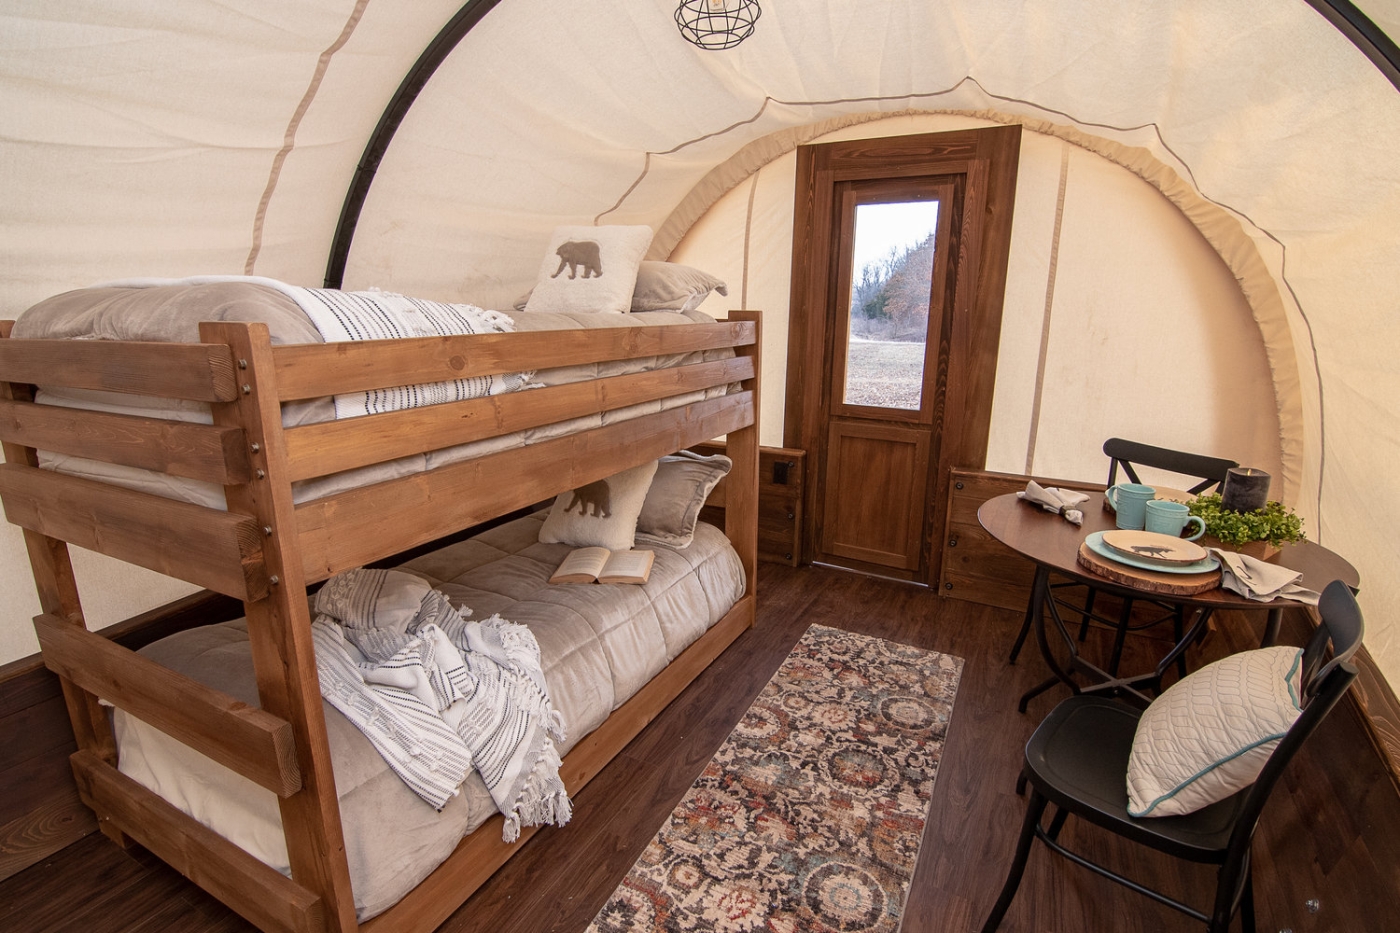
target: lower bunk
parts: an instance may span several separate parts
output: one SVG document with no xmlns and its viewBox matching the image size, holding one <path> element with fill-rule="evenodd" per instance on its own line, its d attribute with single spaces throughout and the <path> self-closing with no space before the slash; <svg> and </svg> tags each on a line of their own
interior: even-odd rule
<svg viewBox="0 0 1400 933">
<path fill-rule="evenodd" d="M 753 605 L 739 558 L 720 529 L 698 522 L 688 547 L 652 546 L 656 558 L 646 584 L 549 584 L 549 577 L 571 549 L 569 545 L 540 543 L 541 511 L 401 564 L 478 621 L 494 615 L 528 627 L 537 642 L 549 695 L 565 726 L 560 774 L 570 795 L 583 786 L 752 622 Z M 480 775 L 475 770 L 439 812 L 407 786 L 357 727 L 329 703 L 323 703 L 356 913 L 364 929 L 429 929 L 446 919 L 535 829 L 525 826 L 517 843 L 502 841 L 503 820 Z M 100 797 L 104 786 L 124 785 L 139 798 L 142 787 L 197 820 L 216 858 L 158 823 L 121 819 L 122 829 L 209 889 L 209 865 L 250 856 L 284 874 L 290 870 L 276 795 L 118 709 L 114 714 L 120 773 L 76 760 L 81 784 Z M 253 707 L 259 697 L 244 619 L 179 632 L 141 649 L 146 658 Z M 302 916 L 289 904 L 266 904 L 270 915 L 250 916 L 237 897 L 224 899 L 255 923 L 267 929 L 316 929 L 318 905 L 308 904 Z"/>
</svg>

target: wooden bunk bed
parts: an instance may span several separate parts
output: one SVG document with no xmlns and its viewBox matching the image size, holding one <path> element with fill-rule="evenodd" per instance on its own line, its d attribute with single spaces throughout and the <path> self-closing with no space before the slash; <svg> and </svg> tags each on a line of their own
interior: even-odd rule
<svg viewBox="0 0 1400 933">
<path fill-rule="evenodd" d="M 573 794 L 753 622 L 756 549 L 758 313 L 734 311 L 727 322 L 680 327 L 635 327 L 559 333 L 515 333 L 274 347 L 264 324 L 202 323 L 199 344 L 11 339 L 12 322 L 0 322 L 0 434 L 7 463 L 0 467 L 0 493 L 8 520 L 23 527 L 43 614 L 34 619 L 46 665 L 59 675 L 79 746 L 71 761 L 82 797 L 113 841 L 136 840 L 262 929 L 270 931 L 427 931 L 436 928 L 521 845 L 502 843 L 499 815 L 461 841 L 452 855 L 395 906 L 362 924 L 357 923 L 311 637 L 307 587 L 335 574 L 400 552 L 722 434 L 734 466 L 726 481 L 725 530 L 745 570 L 746 592 L 733 609 L 565 756 L 561 775 Z M 261 708 L 252 708 L 86 630 L 68 543 L 173 576 L 244 601 Z M 118 771 L 116 742 L 100 697 L 277 794 L 291 868 L 287 878 Z M 732 347 L 732 358 L 360 418 L 283 428 L 282 403 L 348 392 L 505 372 Z M 708 388 L 738 384 L 727 394 L 294 505 L 291 484 L 398 456 L 428 451 Z M 54 451 L 221 484 L 227 512 L 38 468 L 37 450 Z M 34 404 L 35 384 L 208 402 L 215 423 L 204 425 Z"/>
</svg>

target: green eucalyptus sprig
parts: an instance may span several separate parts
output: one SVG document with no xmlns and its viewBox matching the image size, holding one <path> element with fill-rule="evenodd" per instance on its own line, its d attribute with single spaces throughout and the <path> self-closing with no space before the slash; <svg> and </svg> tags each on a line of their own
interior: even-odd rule
<svg viewBox="0 0 1400 933">
<path fill-rule="evenodd" d="M 1293 511 L 1277 501 L 1268 501 L 1263 508 L 1250 512 L 1238 512 L 1222 508 L 1220 494 L 1200 495 L 1188 505 L 1190 513 L 1199 516 L 1205 521 L 1206 533 L 1212 535 L 1224 544 L 1243 545 L 1253 541 L 1263 540 L 1276 547 L 1284 543 L 1305 540 L 1301 519 Z"/>
</svg>

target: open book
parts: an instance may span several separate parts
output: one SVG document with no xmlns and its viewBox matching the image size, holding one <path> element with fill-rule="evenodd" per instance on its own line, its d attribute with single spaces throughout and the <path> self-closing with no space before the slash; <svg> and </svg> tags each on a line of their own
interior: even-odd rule
<svg viewBox="0 0 1400 933">
<path fill-rule="evenodd" d="M 638 584 L 647 582 L 654 560 L 654 552 L 650 550 L 626 550 L 612 551 L 600 546 L 578 548 L 569 554 L 549 579 L 549 583 L 627 583 Z"/>
</svg>

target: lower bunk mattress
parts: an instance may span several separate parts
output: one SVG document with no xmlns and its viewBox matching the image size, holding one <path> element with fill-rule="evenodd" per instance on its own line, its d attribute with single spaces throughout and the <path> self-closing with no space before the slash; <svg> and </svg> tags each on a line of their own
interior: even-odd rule
<svg viewBox="0 0 1400 933">
<path fill-rule="evenodd" d="M 718 528 L 700 523 L 686 549 L 657 548 L 649 581 L 642 585 L 548 584 L 548 579 L 571 547 L 538 542 L 544 512 L 532 514 L 407 562 L 398 568 L 419 575 L 478 620 L 494 615 L 528 626 L 538 642 L 551 701 L 564 718 L 566 736 L 558 750 L 562 756 L 724 616 L 745 592 L 744 571 L 729 541 Z M 459 841 L 498 811 L 476 771 L 441 811 L 436 811 L 406 786 L 354 725 L 323 701 L 357 914 L 362 921 L 392 906 L 447 857 Z M 114 715 L 121 771 L 274 868 L 290 871 L 275 795 L 118 709 Z M 258 698 L 244 619 L 179 632 L 145 647 L 142 653 L 161 664 L 256 706 Z"/>
</svg>

